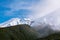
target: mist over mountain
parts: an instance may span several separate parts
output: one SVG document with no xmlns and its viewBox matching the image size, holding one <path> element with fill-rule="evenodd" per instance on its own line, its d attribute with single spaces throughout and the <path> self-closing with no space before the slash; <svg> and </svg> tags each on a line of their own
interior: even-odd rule
<svg viewBox="0 0 60 40">
<path fill-rule="evenodd" d="M 33 25 L 30 25 L 42 35 L 42 37 L 43 37 L 51 34 L 60 32 L 60 9 L 58 9 L 54 11 L 49 14 L 35 20 L 34 19 L 34 23 L 31 24 Z"/>
<path fill-rule="evenodd" d="M 35 20 L 34 19 L 34 24 L 33 22 L 32 26 L 37 27 L 39 25 L 43 25 L 41 26 L 46 27 L 44 25 L 48 24 L 53 27 L 49 27 L 52 29 L 56 31 L 60 31 L 60 9 L 58 9 L 42 17 L 38 18 Z"/>
</svg>

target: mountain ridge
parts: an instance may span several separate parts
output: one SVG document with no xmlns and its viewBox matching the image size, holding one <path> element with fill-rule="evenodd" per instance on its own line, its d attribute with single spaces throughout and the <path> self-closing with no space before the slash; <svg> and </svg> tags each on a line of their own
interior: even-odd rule
<svg viewBox="0 0 60 40">
<path fill-rule="evenodd" d="M 25 24 L 21 24 L 21 25 L 12 26 L 10 27 L 0 28 L 0 39 L 3 40 L 34 40 L 40 37 L 38 36 L 39 34 L 37 31 L 33 30 L 30 26 Z"/>
<path fill-rule="evenodd" d="M 0 24 L 0 27 L 4 27 L 17 25 L 22 24 L 26 24 L 30 25 L 31 21 L 30 19 L 26 18 L 23 19 L 23 20 L 19 18 L 13 18 L 5 22 Z"/>
</svg>

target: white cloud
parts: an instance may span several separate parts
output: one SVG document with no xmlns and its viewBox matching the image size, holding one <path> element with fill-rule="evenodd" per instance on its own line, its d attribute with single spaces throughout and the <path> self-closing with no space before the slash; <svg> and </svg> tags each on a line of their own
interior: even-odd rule
<svg viewBox="0 0 60 40">
<path fill-rule="evenodd" d="M 36 5 L 32 6 L 32 8 L 31 8 L 33 12 L 33 14 L 29 15 L 29 18 L 33 19 L 33 20 L 44 16 L 54 11 L 59 8 L 60 8 L 60 0 L 43 0 L 41 4 L 40 2 Z"/>
<path fill-rule="evenodd" d="M 32 9 L 31 9 L 33 12 L 33 14 L 29 15 L 29 18 L 33 19 L 31 20 L 36 20 L 36 18 L 39 22 L 38 18 L 48 15 L 48 14 L 52 13 L 54 14 L 50 14 L 54 17 L 53 18 L 51 17 L 53 20 L 54 21 L 50 21 L 50 19 L 46 21 L 48 21 L 53 24 L 54 22 L 54 26 L 52 26 L 52 29 L 55 30 L 59 30 L 60 32 L 60 24 L 59 26 L 60 23 L 60 0 L 46 0 L 41 3 L 37 3 L 39 4 L 32 6 Z M 34 26 L 38 25 L 40 23 L 37 22 L 33 24 L 35 25 Z M 59 17 L 57 17 L 58 15 Z M 47 16 L 47 17 L 48 17 L 49 16 Z M 56 25 L 56 26 L 55 27 L 55 25 Z"/>
</svg>

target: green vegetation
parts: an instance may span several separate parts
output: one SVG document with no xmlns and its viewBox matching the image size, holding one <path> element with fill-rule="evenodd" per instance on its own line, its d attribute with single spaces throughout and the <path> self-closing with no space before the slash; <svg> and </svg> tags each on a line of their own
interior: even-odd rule
<svg viewBox="0 0 60 40">
<path fill-rule="evenodd" d="M 34 30 L 28 25 L 24 24 L 25 25 L 20 25 L 8 27 L 4 28 L 0 28 L 0 40 L 34 40 L 38 38 L 38 33 Z"/>
<path fill-rule="evenodd" d="M 46 37 L 42 38 L 39 37 L 40 36 L 39 33 L 33 29 L 28 25 L 24 24 L 25 25 L 20 25 L 8 27 L 4 28 L 0 28 L 0 40 L 60 40 L 60 33 L 58 33 L 52 34 Z M 39 35 L 39 36 L 38 36 L 38 35 Z"/>
<path fill-rule="evenodd" d="M 55 33 L 53 34 L 52 34 L 46 37 L 37 39 L 38 40 L 60 40 L 60 33 Z"/>
</svg>

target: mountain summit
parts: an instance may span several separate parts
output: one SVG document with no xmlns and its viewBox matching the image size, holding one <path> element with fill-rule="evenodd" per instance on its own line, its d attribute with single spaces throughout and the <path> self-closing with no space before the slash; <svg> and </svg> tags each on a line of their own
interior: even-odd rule
<svg viewBox="0 0 60 40">
<path fill-rule="evenodd" d="M 0 23 L 0 27 L 4 27 L 17 25 L 22 24 L 26 24 L 30 25 L 31 24 L 31 20 L 27 18 L 22 19 L 18 18 L 13 18 L 9 20 L 1 24 Z"/>
</svg>

